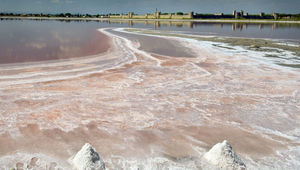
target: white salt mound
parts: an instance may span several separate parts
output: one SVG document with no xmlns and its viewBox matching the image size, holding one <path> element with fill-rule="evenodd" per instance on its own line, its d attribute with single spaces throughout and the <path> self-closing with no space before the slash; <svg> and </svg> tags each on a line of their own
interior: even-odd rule
<svg viewBox="0 0 300 170">
<path fill-rule="evenodd" d="M 81 149 L 74 157 L 71 161 L 72 166 L 77 170 L 105 170 L 105 165 L 103 160 L 102 159 L 93 147 L 88 143 L 86 143 Z"/>
<path fill-rule="evenodd" d="M 236 170 L 244 170 L 246 169 L 246 165 L 244 163 L 234 151 L 231 145 L 225 140 L 221 143 L 218 143 L 211 148 L 207 153 L 205 153 L 203 157 L 204 161 L 204 169 L 217 169 Z"/>
</svg>

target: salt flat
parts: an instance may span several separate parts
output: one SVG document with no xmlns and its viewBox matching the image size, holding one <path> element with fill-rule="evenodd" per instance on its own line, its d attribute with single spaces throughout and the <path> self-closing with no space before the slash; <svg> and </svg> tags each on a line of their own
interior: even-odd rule
<svg viewBox="0 0 300 170">
<path fill-rule="evenodd" d="M 128 32 L 123 29 L 107 29 L 98 30 L 110 38 L 110 50 L 104 53 L 84 58 L 45 63 L 35 63 L 29 66 L 19 65 L 1 67 L 0 84 L 1 117 L 0 122 L 0 164 L 8 168 L 28 164 L 35 158 L 39 160 L 32 166 L 41 167 L 49 166 L 65 169 L 71 168 L 67 160 L 77 152 L 85 142 L 91 143 L 98 151 L 109 169 L 127 168 L 132 169 L 198 169 L 202 167 L 200 160 L 204 153 L 215 144 L 224 140 L 229 141 L 244 161 L 249 169 L 297 169 L 300 165 L 299 115 L 300 111 L 300 72 L 295 68 L 285 68 L 258 58 L 259 53 L 245 52 L 228 50 L 215 46 L 211 43 L 192 39 L 173 36 L 172 37 Z M 151 44 L 150 39 L 157 39 L 156 44 Z M 166 52 L 173 50 L 178 53 Z"/>
</svg>

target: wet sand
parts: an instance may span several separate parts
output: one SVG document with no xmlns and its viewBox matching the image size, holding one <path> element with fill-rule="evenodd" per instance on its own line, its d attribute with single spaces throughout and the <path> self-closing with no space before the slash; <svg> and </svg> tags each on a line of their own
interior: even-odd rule
<svg viewBox="0 0 300 170">
<path fill-rule="evenodd" d="M 299 116 L 300 96 L 299 89 L 300 75 L 298 71 L 258 61 L 252 57 L 236 53 L 228 53 L 223 49 L 195 40 L 160 37 L 165 42 L 162 49 L 173 49 L 175 44 L 184 50 L 173 56 L 165 50 L 145 50 L 156 37 L 149 37 L 134 35 L 124 38 L 122 33 L 116 34 L 110 29 L 99 30 L 110 37 L 113 44 L 108 52 L 87 58 L 81 58 L 43 64 L 5 66 L 0 68 L 0 109 L 0 165 L 8 168 L 30 164 L 34 166 L 70 169 L 67 160 L 77 152 L 85 142 L 91 143 L 101 155 L 109 169 L 128 168 L 153 169 L 174 168 L 197 169 L 201 168 L 201 156 L 213 145 L 224 140 L 228 140 L 250 169 L 265 168 L 269 169 L 278 168 L 296 169 L 299 164 Z M 190 51 L 189 56 L 185 56 L 186 51 Z"/>
</svg>

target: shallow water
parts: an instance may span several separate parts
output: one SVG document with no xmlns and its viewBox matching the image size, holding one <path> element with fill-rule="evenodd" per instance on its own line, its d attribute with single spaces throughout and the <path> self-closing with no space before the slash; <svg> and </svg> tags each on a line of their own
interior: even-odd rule
<svg viewBox="0 0 300 170">
<path fill-rule="evenodd" d="M 237 23 L 233 24 L 229 23 L 209 23 L 187 22 L 178 22 L 124 21 L 64 21 L 30 20 L 0 20 L 0 64 L 10 63 L 27 62 L 62 59 L 86 56 L 105 52 L 108 48 L 106 37 L 95 30 L 99 28 L 112 27 L 131 27 L 153 29 L 178 31 L 187 34 L 218 36 L 249 37 L 252 38 L 266 38 L 287 40 L 300 43 L 300 28 L 299 24 L 243 24 Z M 145 44 L 145 47 L 151 51 L 150 47 L 158 44 L 158 42 Z M 140 41 L 146 43 L 151 40 L 146 41 Z M 163 48 L 158 49 L 162 52 Z"/>
<path fill-rule="evenodd" d="M 1 28 L 0 31 L 0 64 L 27 62 L 72 58 L 92 55 L 104 52 L 108 49 L 107 37 L 87 25 L 82 24 L 58 22 L 44 21 L 23 21 L 10 20 L 6 21 L 0 21 Z"/>
<path fill-rule="evenodd" d="M 141 49 L 144 51 L 151 53 L 168 56 L 177 57 L 195 57 L 195 53 L 194 55 L 191 51 L 189 51 L 178 42 L 169 41 L 163 38 L 147 36 L 130 34 L 122 32 L 110 30 L 115 34 L 124 37 L 132 41 L 139 43 L 139 49 Z"/>
</svg>

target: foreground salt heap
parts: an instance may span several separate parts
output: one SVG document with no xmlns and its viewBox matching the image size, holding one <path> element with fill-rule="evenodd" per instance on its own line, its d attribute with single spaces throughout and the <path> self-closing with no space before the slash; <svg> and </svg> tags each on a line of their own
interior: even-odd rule
<svg viewBox="0 0 300 170">
<path fill-rule="evenodd" d="M 102 159 L 93 147 L 88 143 L 86 143 L 81 149 L 74 157 L 71 161 L 72 166 L 77 170 L 105 170 L 105 165 L 103 160 Z"/>
<path fill-rule="evenodd" d="M 221 143 L 218 143 L 211 148 L 208 152 L 204 154 L 203 159 L 203 165 L 204 169 L 217 169 L 236 170 L 244 170 L 246 169 L 246 165 L 244 163 L 234 151 L 231 145 L 225 140 Z"/>
</svg>

